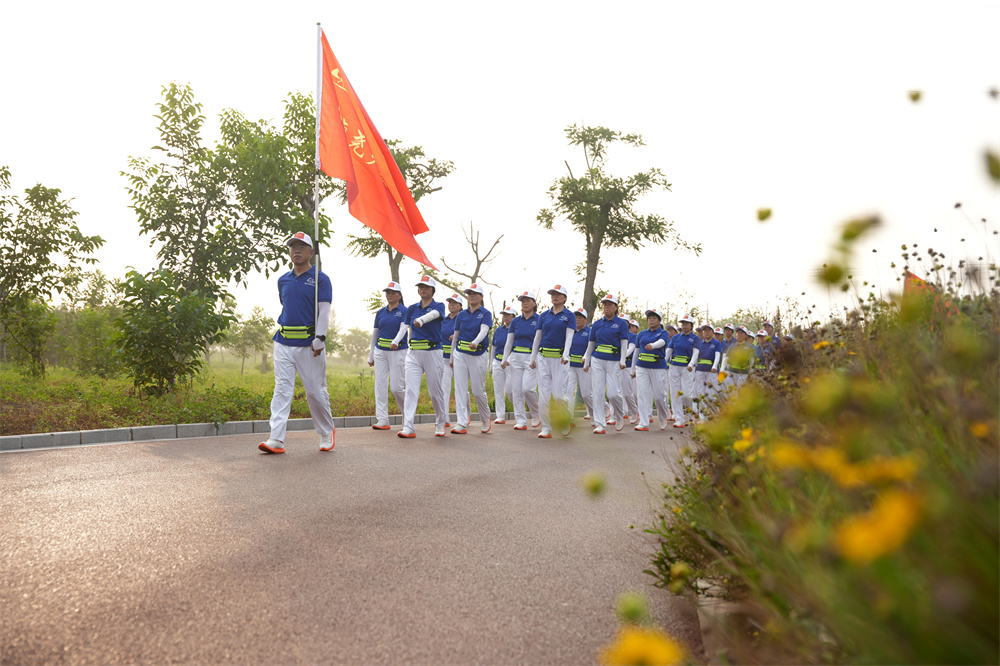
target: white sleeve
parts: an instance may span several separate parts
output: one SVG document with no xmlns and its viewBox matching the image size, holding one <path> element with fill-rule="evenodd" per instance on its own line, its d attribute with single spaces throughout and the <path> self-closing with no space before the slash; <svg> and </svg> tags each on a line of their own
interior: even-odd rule
<svg viewBox="0 0 1000 666">
<path fill-rule="evenodd" d="M 375 351 L 378 338 L 378 334 L 379 330 L 377 328 L 373 328 L 370 343 L 369 363 L 374 363 L 374 351 Z"/>
<path fill-rule="evenodd" d="M 654 349 L 658 349 L 665 346 L 667 341 L 661 338 L 652 343 L 649 343 L 653 350 Z"/>
<path fill-rule="evenodd" d="M 485 324 L 481 324 L 479 335 L 473 340 L 471 342 L 476 344 L 478 346 L 481 341 L 488 335 L 490 328 Z"/>
<path fill-rule="evenodd" d="M 574 333 L 573 329 L 567 328 L 564 346 L 564 351 L 563 358 L 569 361 L 570 352 L 572 345 L 573 341 Z"/>
<path fill-rule="evenodd" d="M 441 313 L 435 310 L 430 312 L 429 312 L 415 320 L 421 324 L 421 326 L 441 317 Z"/>
<path fill-rule="evenodd" d="M 514 344 L 514 337 L 508 330 L 508 336 L 504 348 L 502 362 L 509 362 L 509 357 L 512 351 Z"/>
<path fill-rule="evenodd" d="M 584 355 L 584 361 L 585 365 L 589 365 L 592 355 L 596 347 L 596 341 L 590 340 L 586 351 Z"/>
<path fill-rule="evenodd" d="M 728 368 L 728 356 L 729 356 L 728 352 L 724 355 L 723 355 L 721 367 L 720 372 L 726 372 Z"/>
<path fill-rule="evenodd" d="M 399 345 L 405 337 L 410 328 L 407 324 L 401 324 L 397 333 L 397 334 L 393 340 L 393 343 Z"/>
<path fill-rule="evenodd" d="M 329 319 L 331 307 L 331 303 L 327 302 L 320 302 L 318 305 L 318 313 L 315 328 L 315 335 L 319 336 L 321 335 L 325 336 L 328 331 L 329 325 Z"/>
<path fill-rule="evenodd" d="M 700 349 L 694 348 L 692 354 L 691 359 L 687 367 L 696 367 L 697 365 L 700 353 Z"/>
<path fill-rule="evenodd" d="M 665 353 L 665 361 L 669 366 L 672 356 L 673 349 L 670 347 L 668 347 Z"/>
<path fill-rule="evenodd" d="M 718 370 L 721 360 L 721 352 L 716 351 L 714 361 L 712 368 L 713 371 Z"/>
<path fill-rule="evenodd" d="M 637 348 L 635 344 L 630 342 L 628 345 L 626 352 L 626 358 L 629 356 L 633 355 L 633 353 Z"/>
<path fill-rule="evenodd" d="M 540 346 L 542 336 L 542 332 L 540 329 L 536 331 L 533 341 L 531 355 L 530 360 L 531 364 L 536 362 L 538 353 Z"/>
<path fill-rule="evenodd" d="M 620 344 L 620 359 L 619 363 L 624 365 L 627 353 L 628 342 L 627 338 L 623 338 L 619 340 Z"/>
<path fill-rule="evenodd" d="M 639 354 L 639 350 L 638 346 L 634 346 L 632 356 L 632 367 L 633 369 L 637 367 L 638 358 Z"/>
</svg>

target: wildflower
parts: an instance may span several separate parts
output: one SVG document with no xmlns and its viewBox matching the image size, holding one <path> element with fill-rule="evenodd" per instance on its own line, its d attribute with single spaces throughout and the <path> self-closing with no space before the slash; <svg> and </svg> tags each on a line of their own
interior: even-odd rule
<svg viewBox="0 0 1000 666">
<path fill-rule="evenodd" d="M 658 665 L 679 664 L 685 657 L 684 651 L 678 643 L 656 628 L 643 628 L 635 626 L 624 626 L 619 631 L 615 641 L 604 648 L 600 655 L 600 663 L 608 666 L 629 665 Z"/>
<path fill-rule="evenodd" d="M 796 443 L 788 441 L 783 441 L 772 445 L 769 461 L 772 466 L 780 469 L 789 468 L 801 468 L 809 466 L 810 462 L 810 458 L 808 450 Z"/>
<path fill-rule="evenodd" d="M 845 559 L 863 564 L 868 563 L 900 548 L 906 541 L 919 519 L 921 511 L 921 502 L 919 497 L 909 491 L 893 490 L 887 492 L 879 497 L 869 512 L 848 518 L 836 529 L 835 544 L 838 551 Z"/>
<path fill-rule="evenodd" d="M 584 489 L 591 497 L 595 498 L 603 494 L 606 488 L 606 479 L 605 475 L 597 471 L 592 471 L 587 473 L 581 478 L 580 482 Z"/>
<path fill-rule="evenodd" d="M 984 422 L 975 422 L 970 426 L 970 430 L 973 435 L 978 438 L 981 439 L 985 438 L 989 435 L 990 429 L 988 424 Z"/>
<path fill-rule="evenodd" d="M 861 473 L 867 483 L 889 482 L 891 481 L 908 482 L 912 480 L 921 465 L 916 457 L 908 455 L 896 458 L 887 458 L 879 456 L 860 465 Z"/>
<path fill-rule="evenodd" d="M 620 594 L 616 602 L 616 610 L 621 622 L 626 623 L 639 624 L 647 621 L 648 617 L 648 606 L 646 598 L 640 592 L 630 591 Z"/>
<path fill-rule="evenodd" d="M 818 350 L 826 347 L 830 345 L 830 342 L 826 340 L 823 340 L 818 342 L 813 345 L 814 350 Z"/>
<path fill-rule="evenodd" d="M 830 476 L 839 486 L 847 488 L 853 488 L 865 484 L 865 479 L 860 467 L 853 465 L 848 461 L 845 453 L 839 449 L 831 447 L 820 447 L 813 452 L 811 457 L 813 465 Z"/>
<path fill-rule="evenodd" d="M 736 451 L 741 453 L 749 448 L 753 444 L 752 440 L 741 439 L 734 442 L 733 447 Z"/>
</svg>

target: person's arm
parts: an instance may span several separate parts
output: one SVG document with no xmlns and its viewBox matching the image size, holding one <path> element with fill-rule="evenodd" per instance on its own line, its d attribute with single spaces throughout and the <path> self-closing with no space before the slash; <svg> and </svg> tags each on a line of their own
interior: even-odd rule
<svg viewBox="0 0 1000 666">
<path fill-rule="evenodd" d="M 729 365 L 729 354 L 728 352 L 722 356 L 722 362 L 720 372 L 722 373 L 726 373 L 728 369 Z"/>
<path fill-rule="evenodd" d="M 714 362 L 712 367 L 712 371 L 716 371 L 719 369 L 721 361 L 721 352 L 716 351 L 714 357 Z"/>
<path fill-rule="evenodd" d="M 700 353 L 700 351 L 696 346 L 692 351 L 691 359 L 687 367 L 688 371 L 694 371 L 698 361 Z"/>
<path fill-rule="evenodd" d="M 479 335 L 471 341 L 470 346 L 473 350 L 477 349 L 480 342 L 488 335 L 490 328 L 485 324 L 481 324 Z"/>
<path fill-rule="evenodd" d="M 539 350 L 542 337 L 542 332 L 540 328 L 536 332 L 533 341 L 531 354 L 530 359 L 530 367 L 534 368 L 536 364 L 537 355 Z"/>
<path fill-rule="evenodd" d="M 633 355 L 634 351 L 636 350 L 636 346 L 633 342 L 629 342 L 626 352 L 626 358 Z"/>
<path fill-rule="evenodd" d="M 632 376 L 635 376 L 635 370 L 637 366 L 639 354 L 639 350 L 638 346 L 630 345 L 633 349 L 632 350 L 632 363 L 631 367 L 632 371 Z"/>
<path fill-rule="evenodd" d="M 627 338 L 621 338 L 619 341 L 620 355 L 619 364 L 620 368 L 624 369 L 625 365 L 625 361 L 627 353 L 627 349 L 629 344 Z"/>
<path fill-rule="evenodd" d="M 583 367 L 585 371 L 589 370 L 590 362 L 591 357 L 595 349 L 597 344 L 595 340 L 591 339 L 588 343 L 587 349 L 584 355 L 583 360 Z"/>
<path fill-rule="evenodd" d="M 414 320 L 414 323 L 418 328 L 437 319 L 442 317 L 439 311 L 433 310 L 418 318 Z"/>
<path fill-rule="evenodd" d="M 573 342 L 574 334 L 574 330 L 567 327 L 566 332 L 564 346 L 564 353 L 562 357 L 562 364 L 568 364 L 570 361 L 570 353 Z"/>
<path fill-rule="evenodd" d="M 370 343 L 370 350 L 368 362 L 369 366 L 374 366 L 374 351 L 375 351 L 378 338 L 379 330 L 378 328 L 373 328 Z"/>
<path fill-rule="evenodd" d="M 508 331 L 508 336 L 505 344 L 502 361 L 502 367 L 506 367 L 509 363 L 509 358 L 513 348 L 514 344 L 514 336 Z"/>
<path fill-rule="evenodd" d="M 314 329 L 315 336 L 325 336 L 329 327 L 329 317 L 331 306 L 331 302 L 320 302 L 318 305 L 318 311 L 317 318 Z M 325 342 L 318 337 L 314 337 L 311 348 L 315 351 L 319 351 L 325 349 Z"/>
<path fill-rule="evenodd" d="M 399 344 L 405 337 L 409 330 L 409 326 L 406 324 L 401 324 L 397 333 L 390 347 L 392 349 L 398 349 Z"/>
<path fill-rule="evenodd" d="M 649 351 L 661 348 L 666 345 L 666 340 L 661 338 L 652 343 L 646 344 L 646 350 Z"/>
</svg>

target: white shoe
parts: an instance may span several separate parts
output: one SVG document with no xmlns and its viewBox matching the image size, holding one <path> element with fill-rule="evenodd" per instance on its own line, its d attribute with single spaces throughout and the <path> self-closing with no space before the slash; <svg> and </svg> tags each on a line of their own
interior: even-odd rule
<svg viewBox="0 0 1000 666">
<path fill-rule="evenodd" d="M 624 428 L 627 420 L 623 417 L 616 420 L 615 425 L 615 431 L 622 431 Z"/>
<path fill-rule="evenodd" d="M 435 436 L 438 437 L 444 437 L 445 435 L 445 429 L 443 428 L 436 428 L 435 431 Z"/>
<path fill-rule="evenodd" d="M 540 438 L 551 438 L 552 434 L 551 432 L 552 431 L 547 428 L 543 428 L 537 437 Z"/>
<path fill-rule="evenodd" d="M 567 437 L 570 435 L 572 428 L 571 426 L 568 422 L 561 430 L 561 434 L 563 437 Z"/>
<path fill-rule="evenodd" d="M 532 420 L 531 427 L 533 428 L 537 428 L 541 426 L 541 422 L 540 417 L 537 417 Z"/>
<path fill-rule="evenodd" d="M 640 418 L 637 414 L 631 421 L 632 426 L 637 426 L 639 423 Z"/>
</svg>

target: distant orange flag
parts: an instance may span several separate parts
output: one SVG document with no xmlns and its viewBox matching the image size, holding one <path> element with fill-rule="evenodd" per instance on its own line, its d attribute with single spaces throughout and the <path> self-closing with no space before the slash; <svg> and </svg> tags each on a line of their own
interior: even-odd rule
<svg viewBox="0 0 1000 666">
<path fill-rule="evenodd" d="M 395 249 L 410 258 L 436 270 L 414 237 L 428 230 L 404 179 L 391 154 L 360 101 L 330 47 L 326 37 L 322 34 L 323 57 L 321 115 L 319 143 L 320 169 L 330 177 L 345 180 L 350 214 L 376 232 Z"/>
</svg>

